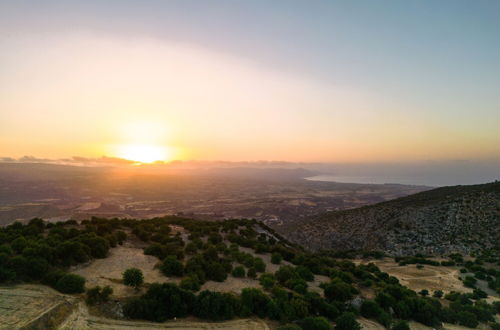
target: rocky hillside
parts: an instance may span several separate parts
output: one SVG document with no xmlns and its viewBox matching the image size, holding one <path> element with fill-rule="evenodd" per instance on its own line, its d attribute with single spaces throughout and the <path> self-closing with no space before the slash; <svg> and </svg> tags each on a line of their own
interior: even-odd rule
<svg viewBox="0 0 500 330">
<path fill-rule="evenodd" d="M 500 182 L 477 185 L 443 187 L 393 200 L 355 209 L 331 212 L 285 225 L 278 230 L 290 240 L 312 250 L 380 250 L 392 255 L 412 255 L 418 253 L 424 253 L 437 255 L 453 252 L 468 253 L 481 248 L 499 244 L 500 240 Z"/>
</svg>

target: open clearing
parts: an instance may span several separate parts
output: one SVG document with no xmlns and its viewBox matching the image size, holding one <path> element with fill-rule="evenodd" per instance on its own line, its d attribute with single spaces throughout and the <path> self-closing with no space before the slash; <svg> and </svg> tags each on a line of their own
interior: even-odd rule
<svg viewBox="0 0 500 330">
<path fill-rule="evenodd" d="M 418 269 L 415 264 L 410 265 L 400 266 L 393 259 L 385 258 L 381 260 L 358 260 L 354 263 L 361 264 L 366 264 L 371 262 L 375 264 L 383 271 L 398 278 L 402 284 L 417 292 L 423 289 L 427 289 L 432 293 L 433 291 L 440 290 L 447 292 L 453 291 L 460 292 L 472 292 L 472 289 L 464 287 L 459 278 L 459 269 L 456 267 L 449 267 L 426 265 L 421 269 Z"/>
<path fill-rule="evenodd" d="M 142 248 L 136 247 L 126 240 L 123 246 L 118 246 L 109 250 L 109 256 L 104 259 L 96 259 L 89 263 L 75 267 L 71 271 L 86 278 L 86 286 L 89 287 L 110 285 L 113 289 L 113 296 L 120 297 L 124 297 L 137 295 L 139 293 L 135 289 L 126 286 L 121 283 L 122 279 L 122 274 L 126 269 L 134 267 L 142 270 L 144 277 L 144 283 L 180 282 L 178 280 L 166 277 L 155 267 L 159 260 L 155 256 L 144 255 Z"/>
<path fill-rule="evenodd" d="M 127 240 L 122 246 L 118 246 L 110 249 L 108 257 L 104 259 L 95 259 L 89 263 L 76 266 L 70 271 L 86 278 L 86 287 L 93 287 L 98 285 L 102 287 L 108 285 L 113 288 L 113 296 L 119 298 L 134 296 L 144 292 L 148 284 L 155 283 L 179 283 L 181 278 L 169 277 L 165 277 L 156 266 L 161 262 L 156 257 L 144 254 L 143 249 L 144 245 L 137 241 Z M 236 278 L 230 275 L 224 282 L 207 281 L 200 289 L 222 292 L 226 292 L 241 293 L 242 288 L 261 288 L 258 280 L 247 278 Z M 139 292 L 132 288 L 122 284 L 122 275 L 125 270 L 132 267 L 140 269 L 144 275 L 144 281 L 146 284 Z M 246 248 L 239 248 L 243 252 L 249 253 L 256 257 L 260 257 L 266 265 L 266 272 L 276 272 L 281 265 L 292 265 L 286 261 L 282 261 L 280 265 L 272 264 L 270 254 L 256 254 L 252 249 Z M 318 286 L 322 283 L 330 280 L 327 276 L 315 275 L 314 281 L 308 283 L 309 290 L 323 294 L 323 290 Z"/>
</svg>

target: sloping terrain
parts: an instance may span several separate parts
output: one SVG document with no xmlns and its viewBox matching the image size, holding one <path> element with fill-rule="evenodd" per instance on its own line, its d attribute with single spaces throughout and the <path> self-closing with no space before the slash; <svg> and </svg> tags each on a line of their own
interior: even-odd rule
<svg viewBox="0 0 500 330">
<path fill-rule="evenodd" d="M 440 254 L 455 252 L 468 254 L 472 251 L 485 247 L 491 247 L 500 240 L 500 181 L 479 185 L 443 187 L 397 199 L 351 210 L 335 211 L 293 222 L 277 229 L 290 240 L 312 250 L 381 250 L 393 255 L 412 255 L 417 253 Z"/>
<path fill-rule="evenodd" d="M 17 286 L 12 286 L 0 287 L 0 329 L 38 329 L 53 328 L 59 325 L 72 311 L 75 302 L 74 298 L 69 296 L 60 294 L 47 287 L 38 285 L 21 285 Z"/>
</svg>

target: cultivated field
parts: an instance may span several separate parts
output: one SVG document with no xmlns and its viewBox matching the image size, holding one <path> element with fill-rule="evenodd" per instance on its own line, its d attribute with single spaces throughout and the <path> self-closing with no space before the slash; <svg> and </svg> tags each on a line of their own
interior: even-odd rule
<svg viewBox="0 0 500 330">
<path fill-rule="evenodd" d="M 38 285 L 21 285 L 17 286 L 0 287 L 0 329 L 17 329 L 21 328 L 40 329 L 51 328 L 56 326 L 62 322 L 71 312 L 76 298 L 63 295 L 47 287 Z"/>
</svg>

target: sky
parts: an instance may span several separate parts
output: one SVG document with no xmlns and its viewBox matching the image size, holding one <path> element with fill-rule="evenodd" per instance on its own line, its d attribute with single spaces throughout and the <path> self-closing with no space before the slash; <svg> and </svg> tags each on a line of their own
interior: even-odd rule
<svg viewBox="0 0 500 330">
<path fill-rule="evenodd" d="M 182 159 L 244 161 L 269 160 L 301 162 L 406 162 L 461 160 L 484 161 L 500 159 L 500 1 L 420 1 L 192 1 L 188 0 L 150 1 L 0 1 L 0 157 L 117 157 L 143 161 Z"/>
</svg>

